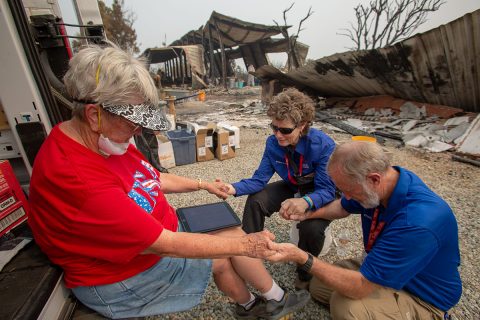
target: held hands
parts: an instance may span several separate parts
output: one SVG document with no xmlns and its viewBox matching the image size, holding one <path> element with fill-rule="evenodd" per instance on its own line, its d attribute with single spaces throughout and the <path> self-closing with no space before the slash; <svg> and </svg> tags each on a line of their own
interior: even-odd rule
<svg viewBox="0 0 480 320">
<path fill-rule="evenodd" d="M 213 182 L 207 182 L 207 181 L 199 183 L 199 190 L 203 189 L 207 191 L 212 194 L 216 195 L 219 198 L 224 199 L 228 198 L 229 194 L 226 191 L 225 184 L 217 179 Z"/>
<path fill-rule="evenodd" d="M 282 202 L 281 207 L 279 213 L 283 218 L 287 220 L 302 221 L 307 219 L 309 211 L 305 211 L 309 208 L 309 204 L 302 198 L 292 198 L 286 200 Z"/>
<path fill-rule="evenodd" d="M 302 264 L 307 260 L 305 256 L 309 257 L 303 250 L 299 249 L 296 245 L 289 243 L 279 243 L 271 242 L 269 249 L 273 250 L 276 253 L 265 257 L 265 259 L 272 262 L 285 262 L 290 261 Z"/>
<path fill-rule="evenodd" d="M 276 238 L 273 234 L 266 230 L 263 231 L 244 235 L 241 240 L 244 246 L 245 250 L 245 255 L 249 257 L 256 258 L 265 259 L 273 255 L 277 255 L 277 252 L 269 248 L 273 247 L 273 240 Z"/>
<path fill-rule="evenodd" d="M 232 184 L 226 183 L 223 182 L 220 178 L 216 178 L 215 181 L 215 182 L 220 184 L 222 186 L 221 189 L 221 190 L 229 195 L 235 195 L 236 193 L 236 191 Z"/>
<path fill-rule="evenodd" d="M 247 234 L 242 237 L 242 241 L 246 249 L 245 255 L 250 257 L 264 259 L 273 262 L 283 262 L 290 261 L 302 264 L 307 260 L 308 254 L 291 243 L 274 243 L 275 236 L 267 230 L 255 233 Z"/>
<path fill-rule="evenodd" d="M 216 178 L 215 181 L 211 182 L 206 181 L 198 180 L 198 190 L 202 189 L 207 191 L 212 194 L 216 195 L 218 198 L 225 199 L 229 197 L 229 195 L 235 195 L 236 191 L 234 187 L 231 184 L 225 183 L 219 178 Z"/>
</svg>

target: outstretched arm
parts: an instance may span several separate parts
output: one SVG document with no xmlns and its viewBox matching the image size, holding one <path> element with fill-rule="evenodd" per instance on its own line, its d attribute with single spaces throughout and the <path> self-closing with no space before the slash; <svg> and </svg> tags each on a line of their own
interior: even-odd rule
<svg viewBox="0 0 480 320">
<path fill-rule="evenodd" d="M 360 299 L 372 293 L 378 286 L 378 285 L 366 279 L 360 272 L 346 269 L 327 263 L 316 258 L 314 258 L 313 265 L 310 271 L 310 273 L 321 281 L 326 285 L 336 291 L 352 299 Z M 266 257 L 267 260 L 274 262 L 279 262 L 292 261 L 302 266 L 308 259 L 308 254 L 294 245 L 289 243 L 272 243 L 270 248 L 276 251 L 276 254 Z"/>
<path fill-rule="evenodd" d="M 162 173 L 160 176 L 161 186 L 161 190 L 165 193 L 174 193 L 191 192 L 201 190 L 205 190 L 212 194 L 213 194 L 220 198 L 225 199 L 228 197 L 228 194 L 221 189 L 224 184 L 218 181 L 210 182 L 199 179 L 197 180 L 166 173 Z"/>
<path fill-rule="evenodd" d="M 264 231 L 256 233 L 246 234 L 239 228 L 230 228 L 210 234 L 202 234 L 182 232 L 174 232 L 164 229 L 155 242 L 142 253 L 147 254 L 156 254 L 162 256 L 193 258 L 221 258 L 235 256 L 247 256 L 257 258 L 264 258 L 275 253 L 269 248 L 269 244 L 275 238 L 273 234 L 267 231 Z"/>
</svg>

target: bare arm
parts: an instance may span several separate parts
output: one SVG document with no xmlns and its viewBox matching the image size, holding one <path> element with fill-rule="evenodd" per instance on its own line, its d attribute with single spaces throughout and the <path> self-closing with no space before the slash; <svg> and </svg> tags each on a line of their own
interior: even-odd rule
<svg viewBox="0 0 480 320">
<path fill-rule="evenodd" d="M 319 209 L 315 211 L 308 211 L 304 213 L 284 214 L 281 211 L 282 217 L 288 220 L 292 220 L 301 221 L 308 219 L 322 218 L 328 220 L 332 220 L 344 218 L 350 215 L 341 205 L 340 198 Z"/>
<path fill-rule="evenodd" d="M 316 218 L 322 218 L 328 220 L 332 220 L 344 218 L 350 215 L 346 210 L 342 207 L 340 199 L 337 199 L 325 206 L 316 210 L 307 215 L 309 219 Z"/>
<path fill-rule="evenodd" d="M 220 182 L 211 182 L 200 180 L 196 180 L 188 178 L 166 173 L 162 173 L 160 177 L 161 185 L 161 190 L 165 193 L 176 193 L 191 192 L 201 190 L 205 190 L 215 195 L 220 198 L 225 199 L 228 197 L 228 194 L 221 189 L 224 184 Z"/>
<path fill-rule="evenodd" d="M 263 258 L 275 252 L 268 248 L 268 244 L 274 239 L 274 235 L 267 231 L 256 233 L 246 235 L 240 228 L 233 228 L 211 234 L 201 234 L 182 232 L 174 232 L 164 229 L 155 242 L 147 249 L 142 253 L 149 254 L 156 254 L 162 256 L 194 258 L 218 258 L 236 256 L 246 256 Z"/>
<path fill-rule="evenodd" d="M 372 293 L 378 286 L 378 285 L 368 280 L 358 271 L 350 270 L 335 266 L 315 258 L 310 273 L 321 281 L 326 285 L 336 291 L 352 299 L 360 299 Z M 278 244 L 273 242 L 270 249 L 277 250 L 277 254 L 266 257 L 267 260 L 275 262 L 284 261 L 291 261 L 301 265 L 307 262 L 308 254 L 293 244 L 285 243 Z"/>
</svg>

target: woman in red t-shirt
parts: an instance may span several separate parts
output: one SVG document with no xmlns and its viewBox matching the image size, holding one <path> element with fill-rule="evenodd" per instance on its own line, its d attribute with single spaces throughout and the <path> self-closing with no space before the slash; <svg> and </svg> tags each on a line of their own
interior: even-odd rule
<svg viewBox="0 0 480 320">
<path fill-rule="evenodd" d="M 64 79 L 67 92 L 74 99 L 73 119 L 55 126 L 36 157 L 31 181 L 30 196 L 31 211 L 29 222 L 36 241 L 53 262 L 63 268 L 66 286 L 87 306 L 110 318 L 139 317 L 186 310 L 199 303 L 209 282 L 211 272 L 217 286 L 237 303 L 236 314 L 239 318 L 258 317 L 277 319 L 305 305 L 309 299 L 309 292 L 303 291 L 287 294 L 276 284 L 263 265 L 262 261 L 251 257 L 265 257 L 275 253 L 268 249 L 274 236 L 268 232 L 246 235 L 238 228 L 221 231 L 214 235 L 178 232 L 178 222 L 174 210 L 165 199 L 164 193 L 189 192 L 203 189 L 222 198 L 226 197 L 219 182 L 210 183 L 158 172 L 129 141 L 144 128 L 156 131 L 168 129 L 166 120 L 158 108 L 157 90 L 147 70 L 141 62 L 114 46 L 104 47 L 92 46 L 81 50 L 73 58 Z M 254 296 L 247 288 L 248 283 L 261 293 L 261 297 Z"/>
</svg>

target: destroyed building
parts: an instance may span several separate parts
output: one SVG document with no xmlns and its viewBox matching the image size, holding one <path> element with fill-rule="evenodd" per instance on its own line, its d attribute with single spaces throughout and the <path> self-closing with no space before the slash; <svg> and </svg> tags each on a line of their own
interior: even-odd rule
<svg viewBox="0 0 480 320">
<path fill-rule="evenodd" d="M 150 64 L 162 63 L 164 71 L 161 82 L 167 85 L 188 84 L 195 88 L 206 86 L 206 83 L 220 84 L 227 88 L 227 78 L 234 76 L 234 71 L 231 65 L 231 61 L 242 58 L 246 66 L 253 65 L 255 70 L 269 64 L 267 53 L 286 52 L 296 65 L 304 65 L 309 47 L 291 38 L 271 38 L 283 34 L 291 26 L 264 25 L 244 21 L 218 13 L 213 11 L 208 21 L 197 30 L 190 31 L 177 40 L 171 43 L 168 47 L 147 49 L 143 54 L 148 60 Z M 215 83 L 216 78 L 219 82 Z"/>
<path fill-rule="evenodd" d="M 480 9 L 446 24 L 414 36 L 390 46 L 371 50 L 349 51 L 310 61 L 304 66 L 285 74 L 271 66 L 265 66 L 256 71 L 256 75 L 266 81 L 276 80 L 281 84 L 311 90 L 324 97 L 359 97 L 385 95 L 435 105 L 453 106 L 471 112 L 480 112 Z"/>
<path fill-rule="evenodd" d="M 431 151 L 444 151 L 457 147 L 457 151 L 478 158 L 480 154 L 478 121 L 474 119 L 480 110 L 480 46 L 478 42 L 480 31 L 480 9 L 439 27 L 416 35 L 390 46 L 376 49 L 344 52 L 306 62 L 308 46 L 297 42 L 293 50 L 289 50 L 292 44 L 292 38 L 271 38 L 284 33 L 286 26 L 269 26 L 247 22 L 213 12 L 205 25 L 184 35 L 167 47 L 146 50 L 144 54 L 152 64 L 163 63 L 162 83 L 168 86 L 186 84 L 194 89 L 203 88 L 210 84 L 222 85 L 227 88 L 227 78 L 235 76 L 230 61 L 241 58 L 246 66 L 253 65 L 255 69 L 254 75 L 262 81 L 262 101 L 268 102 L 274 94 L 286 87 L 293 86 L 310 94 L 329 107 L 340 107 L 329 113 L 318 112 L 317 119 L 342 127 L 353 134 L 364 134 L 395 139 L 417 147 L 423 147 Z M 300 67 L 286 73 L 269 64 L 267 53 L 286 52 Z M 458 118 L 447 123 L 446 119 L 454 117 Z"/>
</svg>

